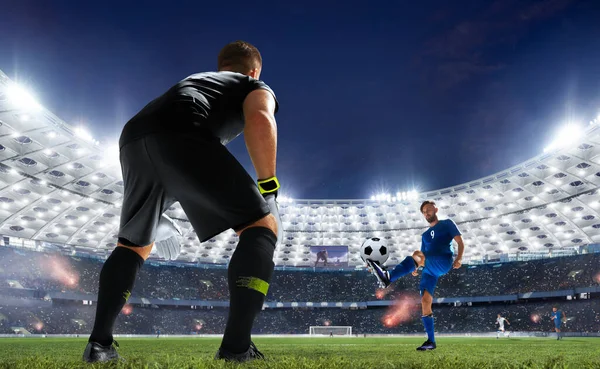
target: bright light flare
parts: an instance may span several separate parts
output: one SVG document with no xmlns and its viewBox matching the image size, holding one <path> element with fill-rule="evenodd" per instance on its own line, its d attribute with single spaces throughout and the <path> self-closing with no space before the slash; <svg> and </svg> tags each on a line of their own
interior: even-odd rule
<svg viewBox="0 0 600 369">
<path fill-rule="evenodd" d="M 408 201 L 417 200 L 419 196 L 418 192 L 414 189 L 410 191 L 398 192 L 394 195 L 387 193 L 380 193 L 372 196 L 369 198 L 373 201 L 395 202 L 398 201 Z"/>
<path fill-rule="evenodd" d="M 394 327 L 412 320 L 417 315 L 418 315 L 420 300 L 417 294 L 404 294 L 398 297 L 397 297 L 393 304 L 387 311 L 381 320 L 384 326 L 388 328 Z"/>
<path fill-rule="evenodd" d="M 540 323 L 541 319 L 541 316 L 538 314 L 532 314 L 530 317 L 530 318 L 532 322 L 538 324 L 536 323 Z"/>
<path fill-rule="evenodd" d="M 23 87 L 16 84 L 12 84 L 7 87 L 7 95 L 9 102 L 17 108 L 32 111 L 37 111 L 42 109 L 41 105 L 37 101 L 32 94 Z"/>
<path fill-rule="evenodd" d="M 82 127 L 76 127 L 74 130 L 76 136 L 86 141 L 94 141 L 94 140 L 90 132 L 84 128 Z"/>
<path fill-rule="evenodd" d="M 283 195 L 282 196 L 278 196 L 277 200 L 279 204 L 280 203 L 292 203 L 294 201 L 293 198 Z"/>
<path fill-rule="evenodd" d="M 569 123 L 560 129 L 555 136 L 556 138 L 545 149 L 544 147 L 544 152 L 547 152 L 559 149 L 573 144 L 577 142 L 584 134 L 584 129 L 578 124 L 573 123 Z"/>
</svg>

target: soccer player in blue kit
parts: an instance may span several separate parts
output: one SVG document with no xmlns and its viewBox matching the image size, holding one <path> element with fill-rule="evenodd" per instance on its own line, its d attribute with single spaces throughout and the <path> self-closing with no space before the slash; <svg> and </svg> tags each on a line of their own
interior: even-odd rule
<svg viewBox="0 0 600 369">
<path fill-rule="evenodd" d="M 557 340 L 558 340 L 562 339 L 561 328 L 562 323 L 565 319 L 566 321 L 566 316 L 563 311 L 557 309 L 557 307 L 553 307 L 551 316 L 551 320 L 554 322 L 555 326 L 555 330 L 557 334 Z"/>
<path fill-rule="evenodd" d="M 416 276 L 418 267 L 424 266 L 419 289 L 421 294 L 422 314 L 422 319 L 428 339 L 416 350 L 423 351 L 436 349 L 436 343 L 434 335 L 434 324 L 432 306 L 434 291 L 439 277 L 443 276 L 452 269 L 460 268 L 464 245 L 461 234 L 456 225 L 451 219 L 439 220 L 437 216 L 438 209 L 433 201 L 424 201 L 419 208 L 421 212 L 430 226 L 422 235 L 421 251 L 415 251 L 412 256 L 407 257 L 390 272 L 374 261 L 366 260 L 371 271 L 377 278 L 382 289 L 389 286 L 393 282 L 410 273 Z M 453 239 L 458 245 L 458 251 L 455 258 L 453 253 L 452 244 Z"/>
</svg>

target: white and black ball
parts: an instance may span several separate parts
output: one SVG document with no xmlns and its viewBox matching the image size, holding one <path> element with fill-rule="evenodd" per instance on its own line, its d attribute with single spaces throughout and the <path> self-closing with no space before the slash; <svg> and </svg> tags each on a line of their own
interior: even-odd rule
<svg viewBox="0 0 600 369">
<path fill-rule="evenodd" d="M 376 237 L 372 237 L 365 240 L 362 245 L 360 251 L 360 255 L 363 261 L 369 260 L 377 262 L 382 266 L 388 259 L 389 255 L 389 251 L 387 247 L 384 243 L 382 239 Z"/>
</svg>

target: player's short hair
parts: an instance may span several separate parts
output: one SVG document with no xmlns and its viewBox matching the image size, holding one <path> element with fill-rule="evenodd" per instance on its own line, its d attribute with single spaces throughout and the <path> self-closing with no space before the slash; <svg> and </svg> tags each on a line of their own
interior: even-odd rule
<svg viewBox="0 0 600 369">
<path fill-rule="evenodd" d="M 218 70 L 229 70 L 241 73 L 246 73 L 254 69 L 262 67 L 262 58 L 258 49 L 250 43 L 239 40 L 238 41 L 232 42 L 223 47 L 218 56 Z"/>
<path fill-rule="evenodd" d="M 423 202 L 420 207 L 420 212 L 422 213 L 425 206 L 430 204 L 434 206 L 436 205 L 434 201 L 428 200 L 427 200 Z"/>
</svg>

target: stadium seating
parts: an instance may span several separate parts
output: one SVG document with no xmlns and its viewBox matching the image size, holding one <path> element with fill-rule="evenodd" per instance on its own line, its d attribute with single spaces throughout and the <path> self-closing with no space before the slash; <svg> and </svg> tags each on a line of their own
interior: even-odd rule
<svg viewBox="0 0 600 369">
<path fill-rule="evenodd" d="M 400 334 L 421 333 L 423 329 L 418 312 L 393 327 L 387 327 L 384 323 L 388 310 L 383 308 L 357 310 L 341 309 L 289 309 L 265 310 L 260 314 L 254 329 L 254 333 L 267 334 L 307 334 L 310 326 L 327 324 L 349 326 L 353 326 L 353 333 L 386 334 Z M 436 331 L 443 333 L 489 332 L 495 331 L 495 318 L 499 312 L 512 323 L 507 328 L 512 331 L 543 332 L 550 332 L 553 326 L 550 320 L 551 307 L 557 302 L 535 302 L 508 305 L 468 306 L 442 306 L 435 309 Z M 226 320 L 227 309 L 204 310 L 149 308 L 134 307 L 128 315 L 120 314 L 114 332 L 118 334 L 153 334 L 158 330 L 163 334 L 218 334 L 223 332 Z M 93 321 L 95 310 L 94 306 L 84 306 L 80 304 L 54 305 L 46 307 L 26 307 L 5 306 L 0 303 L 0 334 L 13 334 L 12 327 L 23 327 L 33 333 L 62 334 L 89 334 Z M 593 299 L 558 303 L 570 319 L 565 326 L 565 331 L 576 332 L 600 332 L 600 299 Z"/>
<path fill-rule="evenodd" d="M 422 328 L 419 318 L 418 298 L 412 302 L 405 317 L 389 326 L 385 317 L 394 306 L 392 301 L 399 296 L 416 295 L 419 278 L 407 277 L 397 282 L 394 291 L 383 297 L 388 306 L 376 306 L 368 301 L 375 301 L 375 279 L 365 271 L 310 271 L 276 270 L 267 299 L 270 303 L 316 302 L 312 307 L 279 308 L 271 306 L 263 311 L 255 327 L 255 333 L 307 333 L 310 325 L 350 325 L 355 333 L 420 333 Z M 102 260 L 44 253 L 0 246 L 0 333 L 14 334 L 16 326 L 33 333 L 88 334 L 93 322 L 95 306 L 82 301 L 95 299 Z M 152 334 L 158 329 L 163 334 L 199 334 L 222 333 L 228 309 L 223 306 L 183 306 L 177 303 L 185 300 L 219 302 L 225 303 L 228 299 L 225 269 L 194 267 L 145 265 L 134 288 L 133 297 L 150 299 L 153 303 L 132 303 L 120 317 L 115 332 L 133 334 Z M 600 253 L 530 261 L 465 266 L 450 273 L 441 280 L 435 297 L 498 296 L 536 292 L 553 292 L 600 285 Z M 495 315 L 500 313 L 509 318 L 512 330 L 548 332 L 551 328 L 549 313 L 553 305 L 558 304 L 570 318 L 566 329 L 581 332 L 598 332 L 600 328 L 600 299 L 593 293 L 586 296 L 574 296 L 572 301 L 559 294 L 537 299 L 475 303 L 437 302 L 435 309 L 437 329 L 441 332 L 484 332 L 493 330 Z M 363 302 L 362 308 L 321 308 L 318 302 Z"/>
<path fill-rule="evenodd" d="M 441 279 L 436 291 L 437 297 L 494 296 L 533 292 L 554 291 L 600 285 L 600 253 L 529 261 L 464 266 Z M 88 258 L 79 258 L 0 247 L 0 287 L 17 283 L 24 288 L 46 291 L 67 291 L 95 295 L 102 261 Z M 326 271 L 316 272 L 277 270 L 275 274 L 266 301 L 278 302 L 311 301 L 315 302 L 328 301 L 369 301 L 375 299 L 375 279 L 364 270 L 352 271 Z M 226 301 L 228 297 L 227 290 L 226 269 L 205 269 L 197 267 L 163 266 L 145 265 L 140 273 L 133 292 L 133 296 L 157 299 L 204 300 L 215 300 Z M 395 290 L 417 291 L 419 278 L 407 277 L 396 282 Z M 62 270 L 61 274 L 51 270 L 58 265 Z"/>
</svg>

